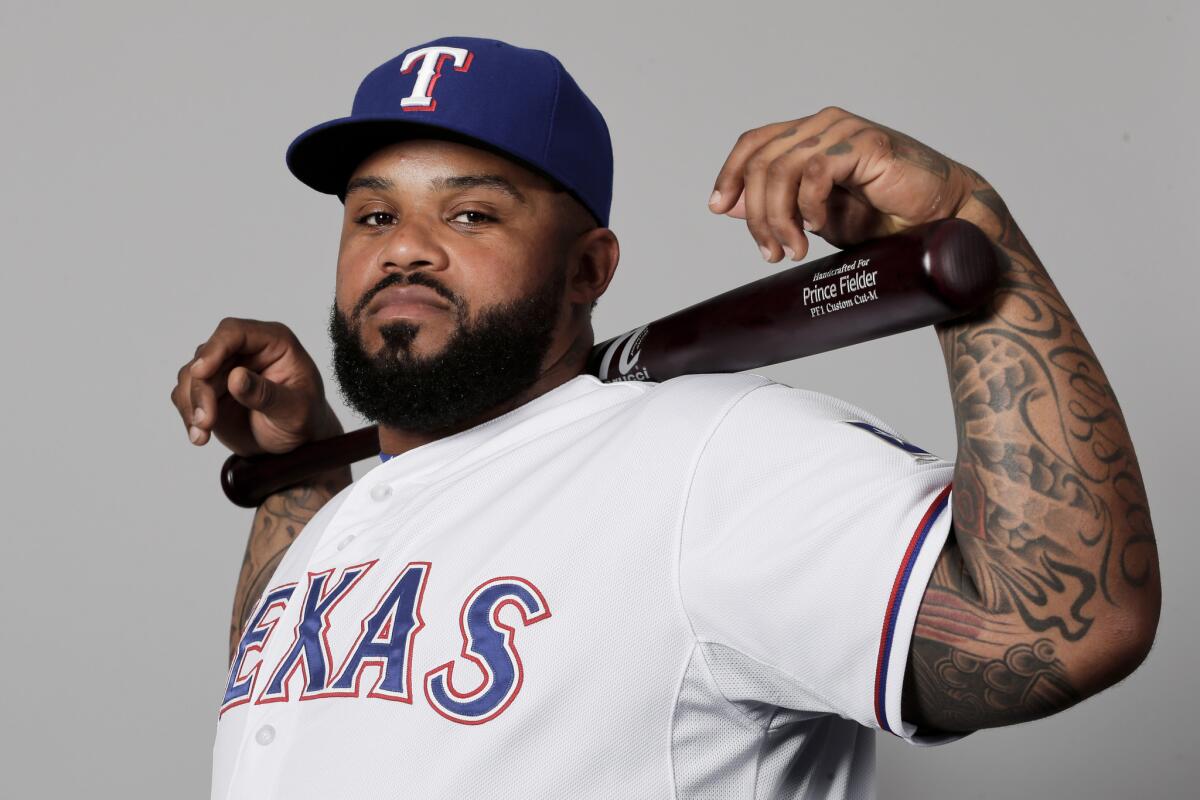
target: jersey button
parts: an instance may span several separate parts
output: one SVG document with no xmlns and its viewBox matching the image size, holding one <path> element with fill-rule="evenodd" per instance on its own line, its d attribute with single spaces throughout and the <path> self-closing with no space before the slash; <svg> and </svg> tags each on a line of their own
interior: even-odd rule
<svg viewBox="0 0 1200 800">
<path fill-rule="evenodd" d="M 351 534 L 342 539 L 337 545 L 336 548 L 339 552 L 344 549 L 356 538 L 355 535 Z"/>
<path fill-rule="evenodd" d="M 370 489 L 370 494 L 373 499 L 379 502 L 382 502 L 388 499 L 392 494 L 392 487 L 386 484 L 379 484 Z"/>
<path fill-rule="evenodd" d="M 268 724 L 263 726 L 255 733 L 255 739 L 258 744 L 264 746 L 270 745 L 275 740 L 275 729 L 272 725 Z"/>
</svg>

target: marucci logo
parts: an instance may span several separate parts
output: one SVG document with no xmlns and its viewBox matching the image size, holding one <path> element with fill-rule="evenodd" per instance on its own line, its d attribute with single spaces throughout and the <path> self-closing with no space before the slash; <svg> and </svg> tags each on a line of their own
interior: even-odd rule
<svg viewBox="0 0 1200 800">
<path fill-rule="evenodd" d="M 598 377 L 603 381 L 652 380 L 648 371 L 645 367 L 638 368 L 638 362 L 641 352 L 641 347 L 650 328 L 647 324 L 615 338 L 606 348 L 600 364 Z M 616 363 L 616 371 L 612 370 L 614 359 Z"/>
</svg>

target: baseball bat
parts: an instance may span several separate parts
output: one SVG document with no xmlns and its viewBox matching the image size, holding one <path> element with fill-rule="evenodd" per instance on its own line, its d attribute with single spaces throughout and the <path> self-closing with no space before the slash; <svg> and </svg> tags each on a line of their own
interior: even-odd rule
<svg viewBox="0 0 1200 800">
<path fill-rule="evenodd" d="M 953 319 L 977 310 L 991 297 L 999 272 L 999 253 L 984 233 L 967 221 L 947 218 L 896 234 L 864 242 L 848 249 L 765 277 L 704 301 L 594 346 L 586 370 L 604 381 L 660 381 L 691 373 L 742 371 L 820 353 Z M 378 455 L 377 427 L 369 426 L 340 436 L 307 444 L 287 453 L 246 457 L 230 456 L 222 467 L 221 480 L 226 496 L 238 506 L 254 508 L 271 494 L 327 470 Z"/>
</svg>

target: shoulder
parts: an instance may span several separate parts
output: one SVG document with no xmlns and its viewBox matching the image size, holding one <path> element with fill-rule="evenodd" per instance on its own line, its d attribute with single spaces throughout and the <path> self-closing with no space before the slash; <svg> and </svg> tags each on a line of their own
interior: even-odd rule
<svg viewBox="0 0 1200 800">
<path fill-rule="evenodd" d="M 924 453 L 920 448 L 909 446 L 892 426 L 873 414 L 845 400 L 816 391 L 789 386 L 752 373 L 686 375 L 663 382 L 623 382 L 600 384 L 601 390 L 617 400 L 609 407 L 617 409 L 614 421 L 626 432 L 680 445 L 693 440 L 710 450 L 774 449 L 802 444 L 809 453 L 815 446 L 839 449 L 847 441 L 859 443 L 864 431 L 875 434 L 867 438 Z"/>
<path fill-rule="evenodd" d="M 849 401 L 822 392 L 788 386 L 757 374 L 694 376 L 661 384 L 660 388 L 676 399 L 686 399 L 696 393 L 708 393 L 723 399 L 723 406 L 711 413 L 705 447 L 706 458 L 711 462 L 752 452 L 761 464 L 779 466 L 780 459 L 790 464 L 799 459 L 811 464 L 824 459 L 836 458 L 845 463 L 907 470 L 913 465 L 945 464 L 944 460 L 911 442 L 891 424 L 873 413 Z"/>
<path fill-rule="evenodd" d="M 729 374 L 695 374 L 682 376 L 661 382 L 639 381 L 619 381 L 600 384 L 599 391 L 616 400 L 614 404 L 625 424 L 680 430 L 686 428 L 698 433 L 710 429 L 746 396 L 772 382 L 765 377 L 744 373 Z"/>
<path fill-rule="evenodd" d="M 683 376 L 660 383 L 641 383 L 638 395 L 629 399 L 642 404 L 660 406 L 665 410 L 694 408 L 699 405 L 733 419 L 744 418 L 765 423 L 780 418 L 795 420 L 861 421 L 890 432 L 890 426 L 874 414 L 840 398 L 808 389 L 793 387 L 754 373 L 700 374 Z"/>
<path fill-rule="evenodd" d="M 776 384 L 766 377 L 750 373 L 713 373 L 684 375 L 662 382 L 640 381 L 617 381 L 601 384 L 604 390 L 611 392 L 624 392 L 627 405 L 663 408 L 678 407 L 684 409 L 694 408 L 702 404 L 706 406 L 735 404 L 748 394 L 762 387 Z"/>
</svg>

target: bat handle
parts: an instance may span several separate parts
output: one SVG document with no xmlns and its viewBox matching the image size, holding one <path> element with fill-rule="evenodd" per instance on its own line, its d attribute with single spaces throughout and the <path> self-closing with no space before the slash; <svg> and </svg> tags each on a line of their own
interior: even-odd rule
<svg viewBox="0 0 1200 800">
<path fill-rule="evenodd" d="M 221 486 L 227 498 L 236 505 L 246 508 L 255 508 L 271 495 L 287 487 L 301 482 L 314 475 L 378 455 L 379 445 L 377 426 L 368 426 L 343 435 L 308 443 L 284 454 L 267 454 L 245 457 L 234 454 L 225 461 L 221 470 Z"/>
</svg>

